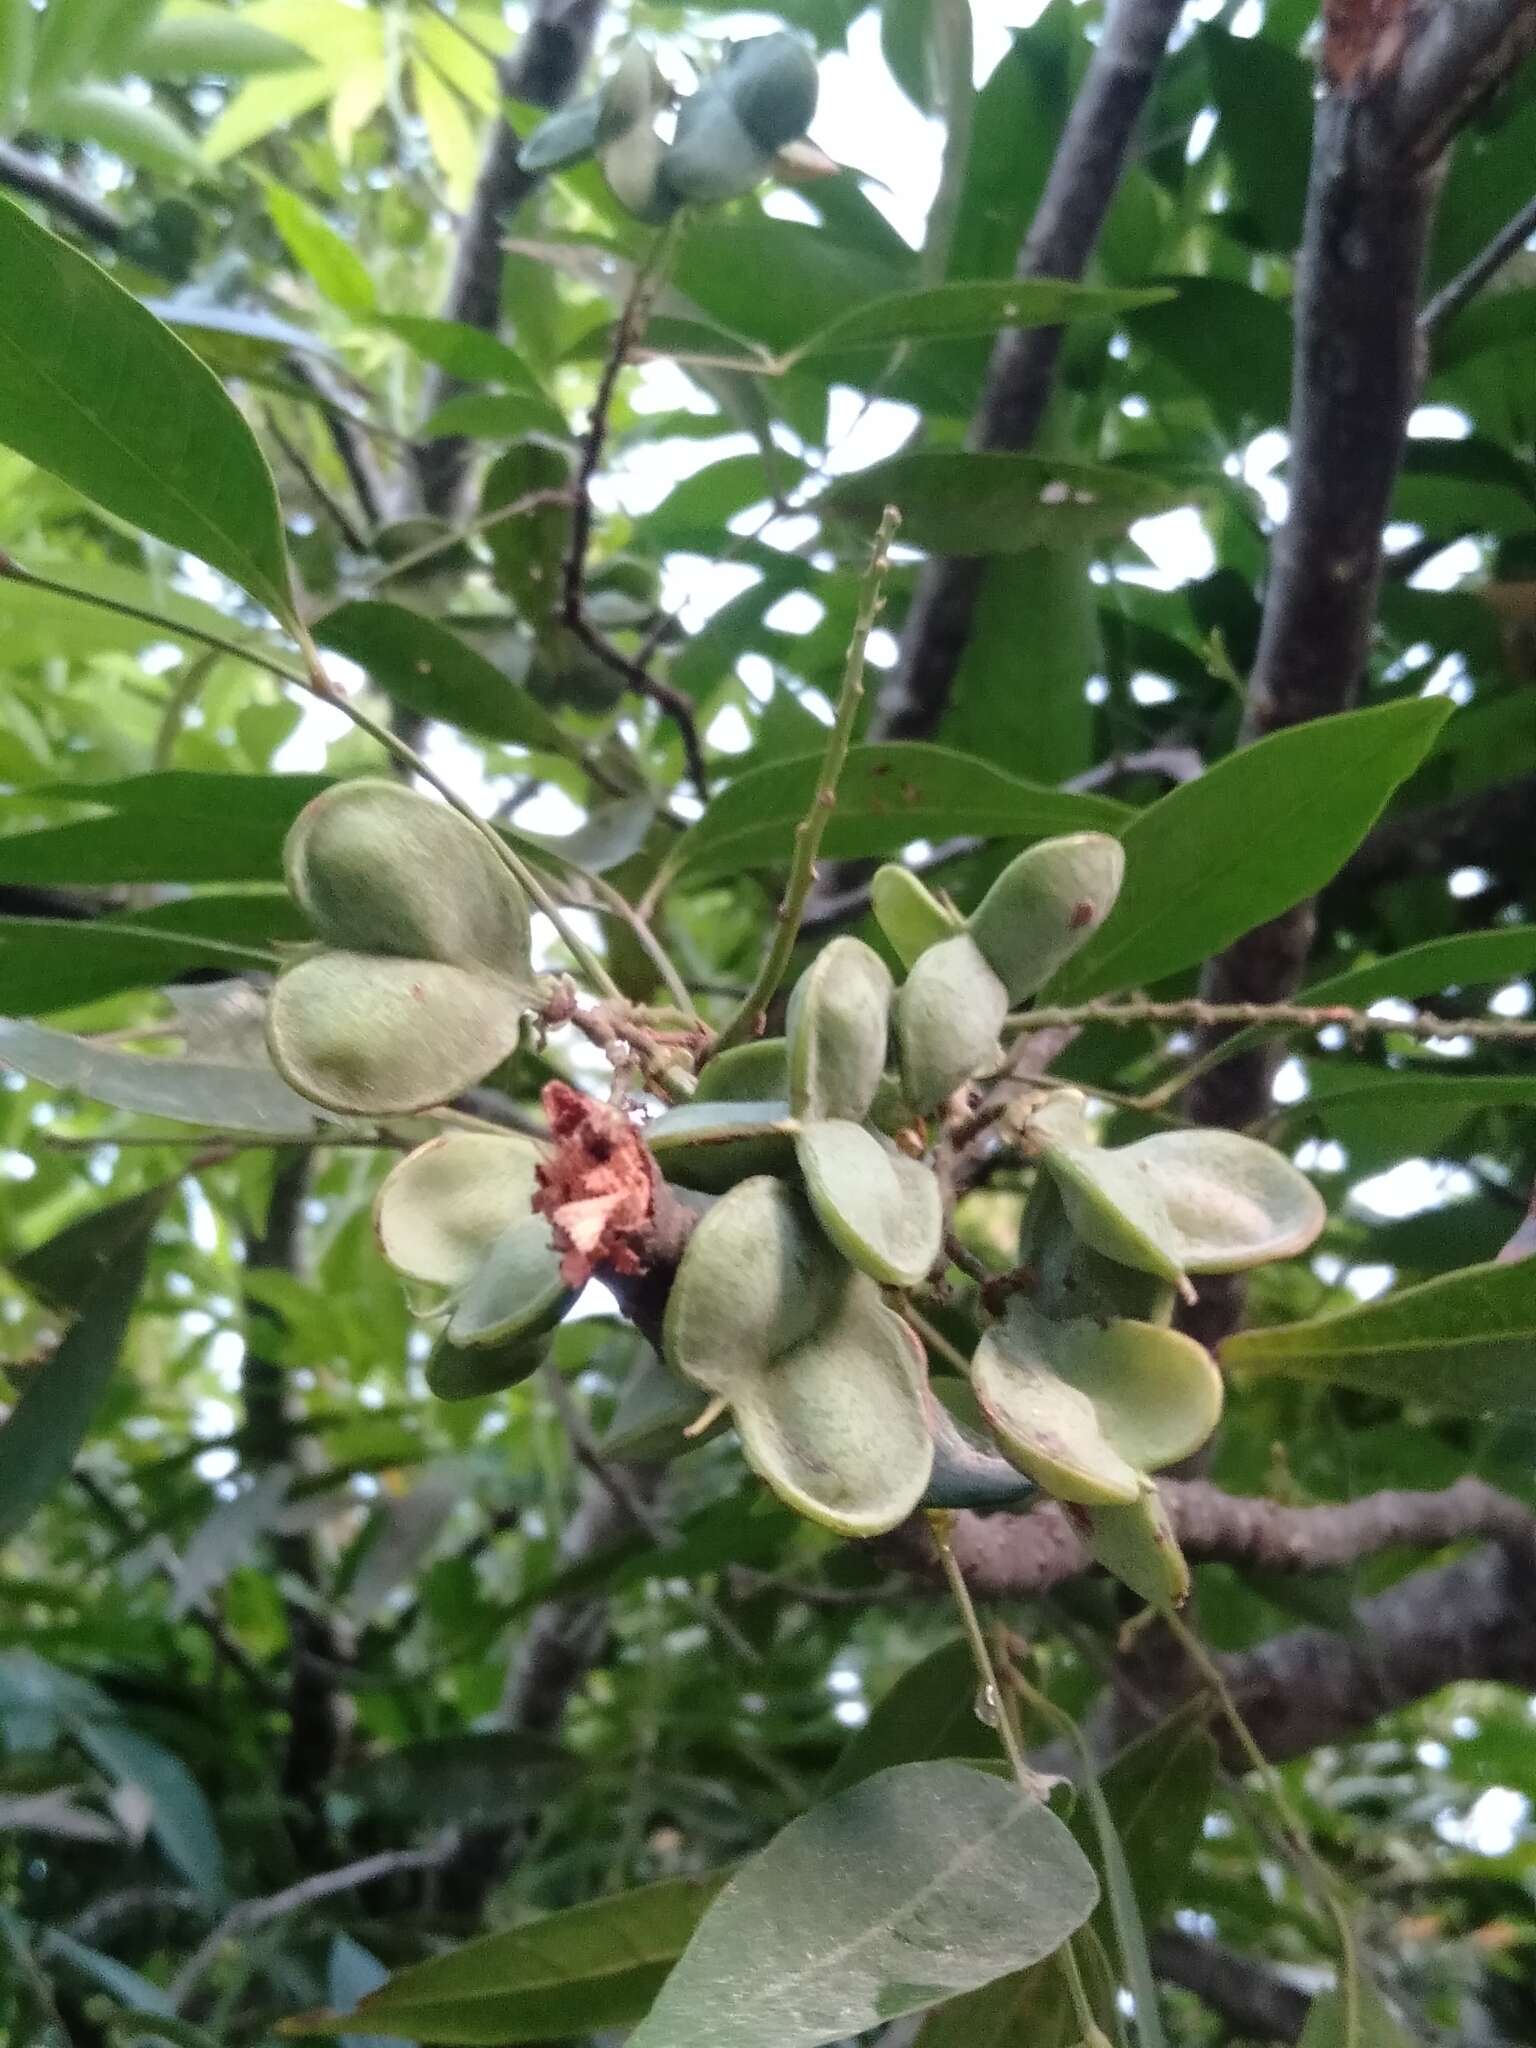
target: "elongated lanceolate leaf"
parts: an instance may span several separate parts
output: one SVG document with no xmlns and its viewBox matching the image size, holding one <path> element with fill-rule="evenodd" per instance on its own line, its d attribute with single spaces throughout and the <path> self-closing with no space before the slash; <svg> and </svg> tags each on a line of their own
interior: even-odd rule
<svg viewBox="0 0 1536 2048">
<path fill-rule="evenodd" d="M 281 517 L 271 474 L 244 417 L 200 358 L 96 264 L 38 226 L 9 201 L 0 200 L 0 440 L 117 515 L 218 568 L 282 618 L 292 611 Z"/>
<path fill-rule="evenodd" d="M 1062 1823 L 1046 1808 L 1023 1798 L 1016 1786 L 956 1762 L 896 1766 L 849 1788 L 795 1821 L 738 1875 L 715 1902 L 630 2048 L 817 2048 L 1017 1970 L 1055 1950 L 1091 1913 L 1099 1891 L 1091 1869 Z"/>
</svg>

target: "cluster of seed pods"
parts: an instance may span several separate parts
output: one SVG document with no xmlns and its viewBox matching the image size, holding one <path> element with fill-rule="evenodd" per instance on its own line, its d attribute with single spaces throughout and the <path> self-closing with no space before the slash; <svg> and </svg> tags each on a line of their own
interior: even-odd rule
<svg viewBox="0 0 1536 2048">
<path fill-rule="evenodd" d="M 1170 1323 L 1194 1276 L 1235 1271 L 1301 1252 L 1322 1228 L 1324 1206 L 1306 1179 L 1272 1147 L 1230 1132 L 1172 1128 L 1115 1149 L 1096 1143 L 1085 1098 L 1068 1088 L 1042 1090 L 1009 1127 L 1034 1176 L 1022 1218 L 1018 1268 L 1030 1281 L 979 1334 L 968 1384 L 930 1382 L 923 1348 L 901 1310 L 905 1295 L 944 1273 L 945 1201 L 932 1147 L 948 1108 L 997 1063 L 1006 1015 L 1041 989 L 1113 909 L 1124 866 L 1118 841 L 1083 833 L 1034 846 L 1010 864 L 966 920 L 900 867 L 881 870 L 874 887 L 875 915 L 905 978 L 858 938 L 832 939 L 796 982 L 783 1034 L 705 1060 L 692 1096 L 642 1128 L 655 1168 L 697 1214 L 664 1310 L 664 1370 L 729 1411 L 748 1462 L 791 1507 L 850 1537 L 887 1532 L 920 1506 L 1003 1506 L 1041 1490 L 1067 1505 L 1100 1561 L 1149 1601 L 1178 1601 L 1188 1577 L 1149 1475 L 1199 1448 L 1220 1418 L 1222 1379 L 1209 1353 Z M 267 1016 L 272 1057 L 291 1084 L 336 1114 L 387 1119 L 442 1103 L 490 1073 L 514 1047 L 540 997 L 522 891 L 481 835 L 449 810 L 391 784 L 355 782 L 325 793 L 297 821 L 288 847 L 289 882 L 320 936 L 279 978 Z M 385 1178 L 375 1212 L 381 1248 L 439 1331 L 428 1380 L 446 1398 L 490 1393 L 527 1376 L 574 1296 L 535 1194 L 542 1147 L 515 1134 L 448 1132 L 412 1151 Z"/>
</svg>

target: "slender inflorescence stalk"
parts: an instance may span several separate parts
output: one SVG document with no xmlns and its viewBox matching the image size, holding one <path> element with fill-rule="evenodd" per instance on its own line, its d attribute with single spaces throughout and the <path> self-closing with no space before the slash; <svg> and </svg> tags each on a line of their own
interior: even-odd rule
<svg viewBox="0 0 1536 2048">
<path fill-rule="evenodd" d="M 836 803 L 838 787 L 852 739 L 857 710 L 863 695 L 867 641 L 879 614 L 890 549 L 901 519 L 895 507 L 885 508 L 866 573 L 835 714 L 810 807 L 795 829 L 790 871 L 771 944 L 751 989 L 718 1038 L 716 1052 L 752 1038 L 761 1029 L 761 1020 L 788 967 L 815 876 L 816 861 L 825 829 Z"/>
</svg>

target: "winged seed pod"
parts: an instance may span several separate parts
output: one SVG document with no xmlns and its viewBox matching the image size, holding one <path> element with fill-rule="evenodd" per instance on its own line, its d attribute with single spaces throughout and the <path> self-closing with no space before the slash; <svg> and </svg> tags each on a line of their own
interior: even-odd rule
<svg viewBox="0 0 1536 2048">
<path fill-rule="evenodd" d="M 999 876 L 969 919 L 969 931 L 1015 1004 L 1035 993 L 1087 940 L 1102 923 L 1118 897 L 1124 874 L 1124 853 L 1119 841 L 1105 834 L 1088 832 L 1044 841 L 1021 854 Z"/>
<path fill-rule="evenodd" d="M 662 181 L 678 203 L 713 204 L 746 194 L 769 175 L 779 148 L 803 135 L 815 112 L 818 81 L 814 58 L 796 36 L 778 33 L 734 44 L 721 67 L 680 107 L 675 140 L 662 166 Z"/>
<path fill-rule="evenodd" d="M 1191 1454 L 1212 1434 L 1221 1413 L 1223 1381 L 1204 1347 L 1178 1332 L 1137 1322 L 1053 1321 L 1016 1298 L 1004 1319 L 984 1334 L 972 1359 L 972 1388 L 995 1439 L 1009 1460 L 1062 1500 L 1091 1506 L 1130 1505 L 1138 1496 L 1144 1474 Z"/>
<path fill-rule="evenodd" d="M 515 1134 L 452 1133 L 429 1140 L 397 1164 L 386 1178 L 375 1201 L 375 1229 L 386 1259 L 406 1279 L 439 1291 L 448 1312 L 447 1328 L 426 1369 L 429 1386 L 443 1398 L 462 1398 L 496 1391 L 526 1377 L 543 1358 L 543 1339 L 562 1318 L 575 1294 L 562 1280 L 547 1220 L 531 1207 L 543 1148 Z"/>
<path fill-rule="evenodd" d="M 871 887 L 871 908 L 879 926 L 905 970 L 910 971 L 927 948 L 965 929 L 964 919 L 947 909 L 909 869 L 896 864 L 885 864 L 876 871 Z"/>
<path fill-rule="evenodd" d="M 1072 1101 L 1058 1099 L 1027 1122 L 1025 1131 L 1057 1186 L 1071 1226 L 1091 1247 L 1113 1261 L 1156 1275 L 1188 1292 L 1187 1274 L 1230 1272 L 1297 1255 L 1316 1239 L 1326 1220 L 1326 1207 L 1308 1180 L 1276 1150 L 1256 1140 L 1215 1128 L 1160 1132 L 1123 1148 L 1103 1149 L 1064 1132 Z"/>
<path fill-rule="evenodd" d="M 319 795 L 299 813 L 285 843 L 284 864 L 290 890 L 326 944 L 358 953 L 379 953 L 483 969 L 527 983 L 531 978 L 529 916 L 521 890 L 477 831 L 448 807 L 387 781 L 362 779 L 341 783 Z"/>
<path fill-rule="evenodd" d="M 1007 990 L 968 933 L 961 933 L 925 949 L 898 993 L 894 1012 L 903 1090 L 914 1111 L 924 1115 L 938 1108 L 950 1094 L 994 1059 L 1008 1006 Z"/>
<path fill-rule="evenodd" d="M 517 1045 L 533 988 L 528 909 L 521 890 L 479 833 L 449 809 L 394 784 L 365 780 L 340 784 L 313 801 L 296 820 L 285 847 L 285 867 L 293 894 L 326 946 L 282 972 L 269 1000 L 266 1018 L 267 1041 L 277 1071 L 301 1094 L 337 1112 L 376 1117 L 411 1113 L 446 1100 L 491 1072 Z"/>
<path fill-rule="evenodd" d="M 886 1307 L 874 1282 L 850 1269 L 821 1234 L 803 1199 L 773 1178 L 743 1180 L 709 1210 L 692 1233 L 669 1297 L 664 1326 L 665 1353 L 675 1369 L 730 1405 L 747 1460 L 774 1491 L 799 1512 L 847 1536 L 872 1536 L 896 1526 L 921 1500 L 932 1469 L 932 1445 L 924 1413 L 922 1360 L 902 1320 Z"/>
<path fill-rule="evenodd" d="M 1182 1606 L 1190 1591 L 1190 1572 L 1156 1486 L 1144 1481 L 1134 1503 L 1095 1507 L 1083 1511 L 1094 1559 L 1148 1604 L 1160 1608 Z"/>
</svg>

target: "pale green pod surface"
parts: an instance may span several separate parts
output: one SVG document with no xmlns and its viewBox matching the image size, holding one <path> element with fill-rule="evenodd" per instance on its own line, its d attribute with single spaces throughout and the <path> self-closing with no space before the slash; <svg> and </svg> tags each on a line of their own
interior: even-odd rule
<svg viewBox="0 0 1536 2048">
<path fill-rule="evenodd" d="M 671 217 L 681 202 L 674 188 L 663 179 L 662 172 L 670 151 L 647 122 L 640 122 L 600 148 L 599 161 L 605 181 L 616 199 L 636 220 L 657 225 Z"/>
<path fill-rule="evenodd" d="M 531 1216 L 541 1147 L 519 1134 L 456 1132 L 434 1137 L 399 1161 L 382 1183 L 374 1205 L 375 1230 L 386 1261 L 404 1278 L 452 1290 L 463 1286 L 495 1241 L 512 1225 Z"/>
<path fill-rule="evenodd" d="M 792 1164 L 797 1126 L 786 1101 L 693 1100 L 668 1110 L 644 1131 L 646 1142 L 667 1181 L 708 1193 L 724 1193 L 752 1175 L 788 1172 Z"/>
<path fill-rule="evenodd" d="M 964 929 L 964 922 L 948 910 L 911 870 L 896 864 L 884 864 L 876 871 L 871 888 L 871 905 L 877 924 L 905 969 L 910 971 L 928 948 Z"/>
<path fill-rule="evenodd" d="M 932 1471 L 932 1445 L 924 1412 L 922 1364 L 903 1321 L 885 1306 L 873 1281 L 844 1270 L 833 1312 L 802 1342 L 740 1378 L 731 1396 L 734 1417 L 747 1461 L 784 1501 L 799 1512 L 847 1537 L 870 1537 L 887 1531 L 906 1519 L 923 1497 Z"/>
<path fill-rule="evenodd" d="M 642 124 L 649 124 L 670 97 L 670 89 L 649 51 L 638 41 L 627 41 L 618 62 L 599 93 L 600 111 L 597 127 L 597 140 L 606 144 Z"/>
<path fill-rule="evenodd" d="M 938 1108 L 952 1092 L 995 1059 L 1008 1004 L 1006 989 L 968 934 L 961 933 L 925 950 L 896 996 L 895 1022 L 903 1091 L 914 1110 L 923 1115 Z"/>
<path fill-rule="evenodd" d="M 546 1217 L 534 1215 L 509 1227 L 494 1242 L 460 1291 L 447 1327 L 447 1337 L 456 1348 L 501 1345 L 518 1338 L 547 1331 L 560 1321 L 575 1296 L 560 1275 L 560 1255 L 553 1242 Z"/>
<path fill-rule="evenodd" d="M 1155 1183 L 1176 1240 L 1183 1267 L 1193 1273 L 1228 1272 L 1294 1256 L 1314 1243 L 1326 1223 L 1326 1204 L 1307 1178 L 1275 1148 L 1233 1131 L 1204 1128 L 1158 1132 L 1110 1155 Z"/>
<path fill-rule="evenodd" d="M 1162 1199 L 1162 1187 L 1134 1167 L 1127 1172 L 1119 1162 L 1123 1155 L 1090 1145 L 1047 1144 L 1042 1153 L 1043 1164 L 1057 1183 L 1071 1226 L 1086 1243 L 1109 1259 L 1155 1276 L 1189 1293 L 1177 1236 Z"/>
<path fill-rule="evenodd" d="M 1103 1321 L 1121 1318 L 1157 1325 L 1169 1324 L 1177 1297 L 1176 1288 L 1166 1280 L 1106 1257 L 1080 1237 L 1070 1222 L 1059 1188 L 1048 1172 L 1039 1172 L 1020 1221 L 1019 1261 L 1035 1275 L 1034 1304 L 1046 1315 L 1061 1320 L 1088 1317 Z"/>
<path fill-rule="evenodd" d="M 782 1038 L 767 1038 L 729 1049 L 708 1061 L 702 1068 L 695 1093 L 690 1099 L 692 1103 L 786 1101 L 789 1093 L 787 1042 Z"/>
<path fill-rule="evenodd" d="M 739 1183 L 711 1208 L 692 1232 L 668 1299 L 664 1323 L 664 1344 L 669 1363 L 700 1387 L 734 1401 L 738 1386 L 771 1359 L 789 1352 L 829 1322 L 849 1278 L 846 1264 L 821 1233 L 804 1199 L 780 1181 L 762 1175 Z"/>
<path fill-rule="evenodd" d="M 294 1089 L 323 1107 L 351 1115 L 376 1117 L 408 1114 L 443 1103 L 484 1078 L 516 1048 L 521 1032 L 521 1003 L 517 989 L 462 968 L 424 960 L 397 959 L 339 951 L 304 959 L 279 977 L 267 1004 L 266 1033 L 273 1064 Z"/>
<path fill-rule="evenodd" d="M 518 155 L 519 168 L 528 174 L 539 175 L 566 169 L 593 155 L 600 139 L 603 115 L 603 98 L 595 94 L 558 111 L 539 124 L 524 142 Z"/>
<path fill-rule="evenodd" d="M 1314 1241 L 1326 1221 L 1326 1206 L 1306 1178 L 1274 1149 L 1237 1133 L 1203 1129 L 1162 1132 L 1117 1150 L 1047 1143 L 1041 1156 L 1059 1185 L 1072 1225 L 1097 1251 L 1180 1284 L 1185 1273 L 1229 1272 L 1296 1255 Z"/>
<path fill-rule="evenodd" d="M 1190 1590 L 1189 1570 L 1156 1487 L 1144 1484 L 1135 1502 L 1125 1505 L 1094 1507 L 1086 1510 L 1092 1556 L 1140 1598 L 1158 1609 L 1182 1606 Z"/>
<path fill-rule="evenodd" d="M 1033 1481 L 978 1441 L 958 1422 L 936 1390 L 930 1387 L 925 1402 L 933 1444 L 933 1466 L 922 1502 L 924 1508 L 985 1511 L 1020 1507 L 1038 1491 Z"/>
<path fill-rule="evenodd" d="M 661 177 L 675 203 L 718 204 L 750 192 L 769 175 L 774 151 L 762 149 L 744 126 L 719 73 L 685 101 L 678 118 L 676 138 L 664 158 Z"/>
<path fill-rule="evenodd" d="M 461 1348 L 445 1336 L 441 1338 L 427 1361 L 425 1376 L 429 1390 L 439 1399 L 450 1401 L 479 1398 L 504 1390 L 529 1378 L 540 1367 L 548 1351 L 549 1331 L 515 1337 L 499 1345 Z"/>
<path fill-rule="evenodd" d="M 866 1116 L 882 1080 L 887 1050 L 893 980 L 882 959 L 862 941 L 845 935 L 828 943 L 796 984 L 787 1011 L 789 1098 L 795 1115 L 802 1118 L 840 1118 L 859 1123 Z"/>
<path fill-rule="evenodd" d="M 1223 1396 L 1220 1374 L 1206 1350 L 1182 1333 L 1136 1322 L 1051 1321 L 1025 1302 L 1014 1300 L 1004 1321 L 984 1335 L 972 1361 L 972 1382 L 979 1404 L 1003 1452 L 1061 1499 L 1089 1505 L 1129 1504 L 1137 1498 L 1142 1474 L 1186 1457 L 1208 1439 L 1219 1418 Z"/>
<path fill-rule="evenodd" d="M 290 889 L 326 943 L 344 950 L 426 960 L 482 970 L 527 987 L 532 981 L 528 908 L 520 887 L 479 833 L 448 807 L 392 783 L 363 779 L 337 785 L 304 807 L 289 834 L 284 855 Z"/>
<path fill-rule="evenodd" d="M 999 876 L 968 922 L 972 935 L 1008 991 L 1010 1001 L 1018 1002 L 1037 991 L 1098 929 L 1117 898 L 1124 875 L 1124 854 L 1120 842 L 1106 834 L 1087 832 L 1041 842 L 1016 858 Z"/>
<path fill-rule="evenodd" d="M 761 150 L 771 157 L 786 144 L 804 135 L 816 111 L 819 82 L 815 60 L 810 50 L 793 34 L 779 32 L 741 41 L 733 46 L 720 76 L 744 129 Z"/>
<path fill-rule="evenodd" d="M 897 1287 L 918 1286 L 940 1256 L 943 1238 L 943 1205 L 938 1180 L 930 1169 L 858 1125 L 843 1120 L 823 1120 L 804 1124 L 796 1141 L 796 1152 L 809 1196 L 824 1232 L 856 1267 L 880 1282 Z"/>
</svg>

